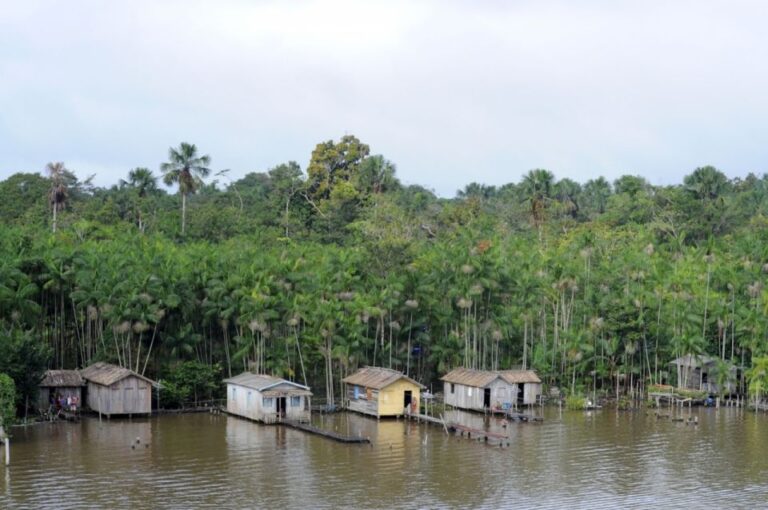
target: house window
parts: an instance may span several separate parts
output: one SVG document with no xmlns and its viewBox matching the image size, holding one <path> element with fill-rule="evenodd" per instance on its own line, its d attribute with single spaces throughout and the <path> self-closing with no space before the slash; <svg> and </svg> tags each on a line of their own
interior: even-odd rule
<svg viewBox="0 0 768 510">
<path fill-rule="evenodd" d="M 450 383 L 450 393 L 453 394 L 455 393 L 455 385 L 454 383 Z"/>
<path fill-rule="evenodd" d="M 300 407 L 301 405 L 301 397 L 299 396 L 292 396 L 291 399 L 291 404 L 289 404 L 293 407 Z"/>
<path fill-rule="evenodd" d="M 265 408 L 269 408 L 273 407 L 273 398 L 269 397 L 264 397 L 263 400 L 263 407 Z"/>
<path fill-rule="evenodd" d="M 232 387 L 232 399 L 235 399 L 236 393 L 236 388 L 234 387 Z"/>
<path fill-rule="evenodd" d="M 467 396 L 470 397 L 472 396 L 472 388 L 467 388 Z"/>
</svg>

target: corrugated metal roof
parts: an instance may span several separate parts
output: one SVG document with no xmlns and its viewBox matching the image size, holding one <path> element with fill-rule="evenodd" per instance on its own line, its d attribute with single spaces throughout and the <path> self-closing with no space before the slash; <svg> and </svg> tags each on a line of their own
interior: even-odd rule
<svg viewBox="0 0 768 510">
<path fill-rule="evenodd" d="M 222 382 L 227 383 L 235 384 L 262 392 L 280 384 L 287 384 L 298 390 L 304 390 L 305 394 L 312 395 L 308 387 L 295 382 L 290 381 L 272 376 L 263 374 L 254 374 L 249 372 L 245 372 L 234 377 L 226 379 Z M 287 392 L 296 391 L 292 389 L 278 390 L 282 394 L 287 394 Z"/>
<path fill-rule="evenodd" d="M 381 389 L 388 386 L 401 379 L 405 379 L 423 389 L 425 387 L 416 381 L 398 371 L 381 367 L 365 367 L 343 379 L 344 383 L 376 389 Z"/>
<path fill-rule="evenodd" d="M 46 371 L 43 379 L 39 385 L 41 387 L 74 387 L 83 386 L 85 383 L 78 370 L 50 370 Z"/>
<path fill-rule="evenodd" d="M 464 368 L 456 368 L 441 378 L 443 381 L 475 387 L 485 387 L 491 384 L 495 380 L 500 377 L 510 384 L 525 383 L 541 383 L 541 381 L 534 371 L 530 370 L 515 370 L 493 371 L 479 370 Z"/>
<path fill-rule="evenodd" d="M 105 386 L 109 386 L 129 376 L 134 376 L 146 381 L 153 385 L 157 385 L 157 383 L 126 368 L 102 362 L 97 362 L 85 368 L 80 371 L 82 377 L 88 381 Z"/>
</svg>

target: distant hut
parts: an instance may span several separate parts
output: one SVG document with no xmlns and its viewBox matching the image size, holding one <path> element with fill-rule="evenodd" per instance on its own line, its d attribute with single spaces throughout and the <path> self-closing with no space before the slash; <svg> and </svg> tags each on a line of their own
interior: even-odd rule
<svg viewBox="0 0 768 510">
<path fill-rule="evenodd" d="M 346 387 L 345 397 L 347 408 L 353 411 L 378 417 L 397 416 L 412 412 L 417 413 L 419 409 L 420 393 L 424 386 L 400 372 L 395 370 L 378 367 L 365 367 L 343 379 Z"/>
<path fill-rule="evenodd" d="M 488 409 L 507 409 L 520 405 L 535 404 L 542 391 L 541 380 L 533 370 L 514 370 L 492 371 L 458 368 L 453 370 L 441 378 L 444 383 L 444 399 L 445 403 L 457 408 L 481 411 Z"/>
<path fill-rule="evenodd" d="M 727 395 L 737 394 L 740 383 L 743 377 L 742 369 L 732 364 L 726 366 L 727 372 L 723 378 L 724 384 L 722 390 L 718 386 L 718 358 L 702 355 L 693 355 L 689 354 L 673 360 L 668 364 L 674 368 L 677 378 L 677 387 L 690 390 L 703 391 L 713 394 L 721 393 Z"/>
<path fill-rule="evenodd" d="M 89 408 L 94 411 L 109 416 L 116 415 L 151 414 L 151 393 L 153 385 L 158 387 L 157 383 L 128 369 L 103 362 L 98 362 L 81 370 L 81 375 L 87 384 L 87 403 Z"/>
<path fill-rule="evenodd" d="M 47 370 L 39 386 L 38 409 L 43 410 L 48 409 L 52 407 L 60 409 L 73 410 L 79 409 L 82 401 L 82 390 L 85 383 L 78 370 Z"/>
<path fill-rule="evenodd" d="M 227 386 L 227 413 L 267 423 L 272 423 L 284 420 L 303 421 L 308 421 L 310 417 L 310 401 L 312 394 L 308 387 L 294 382 L 267 375 L 259 375 L 246 372 L 223 381 Z"/>
</svg>

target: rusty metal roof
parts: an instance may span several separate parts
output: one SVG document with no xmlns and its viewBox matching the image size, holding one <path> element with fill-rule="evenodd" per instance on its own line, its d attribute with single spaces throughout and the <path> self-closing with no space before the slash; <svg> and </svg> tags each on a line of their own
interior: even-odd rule
<svg viewBox="0 0 768 510">
<path fill-rule="evenodd" d="M 109 386 L 129 376 L 133 376 L 148 382 L 153 385 L 157 386 L 157 383 L 148 378 L 138 374 L 132 370 L 107 363 L 101 362 L 97 362 L 85 368 L 80 371 L 82 377 L 89 382 L 91 382 L 105 386 Z"/>
<path fill-rule="evenodd" d="M 396 382 L 401 379 L 405 379 L 423 389 L 427 388 L 426 387 L 400 372 L 395 370 L 381 367 L 364 367 L 342 380 L 344 383 L 375 389 L 382 389 Z"/>
<path fill-rule="evenodd" d="M 475 387 L 485 387 L 489 385 L 498 378 L 501 378 L 510 384 L 525 383 L 541 383 L 541 381 L 534 371 L 530 370 L 513 370 L 495 371 L 479 370 L 464 368 L 456 368 L 441 378 L 443 381 Z"/>
<path fill-rule="evenodd" d="M 50 370 L 46 371 L 43 379 L 38 386 L 42 387 L 74 387 L 83 386 L 85 383 L 78 370 Z"/>
<path fill-rule="evenodd" d="M 223 382 L 237 385 L 257 390 L 261 392 L 266 396 L 301 395 L 312 395 L 308 387 L 298 383 L 275 377 L 270 375 L 260 374 L 254 374 L 249 372 L 245 372 L 234 377 L 226 379 Z M 278 389 L 274 387 L 284 384 L 292 386 L 288 389 Z M 273 390 L 269 393 L 274 393 L 274 395 L 267 395 L 267 390 Z"/>
</svg>

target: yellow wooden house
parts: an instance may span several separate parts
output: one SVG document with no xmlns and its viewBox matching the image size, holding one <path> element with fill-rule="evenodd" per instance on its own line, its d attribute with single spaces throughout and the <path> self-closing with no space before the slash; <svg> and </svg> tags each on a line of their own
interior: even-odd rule
<svg viewBox="0 0 768 510">
<path fill-rule="evenodd" d="M 343 379 L 345 386 L 345 403 L 347 409 L 369 415 L 379 417 L 400 416 L 406 414 L 419 412 L 420 393 L 424 386 L 402 373 L 395 370 L 379 367 L 365 367 Z"/>
</svg>

